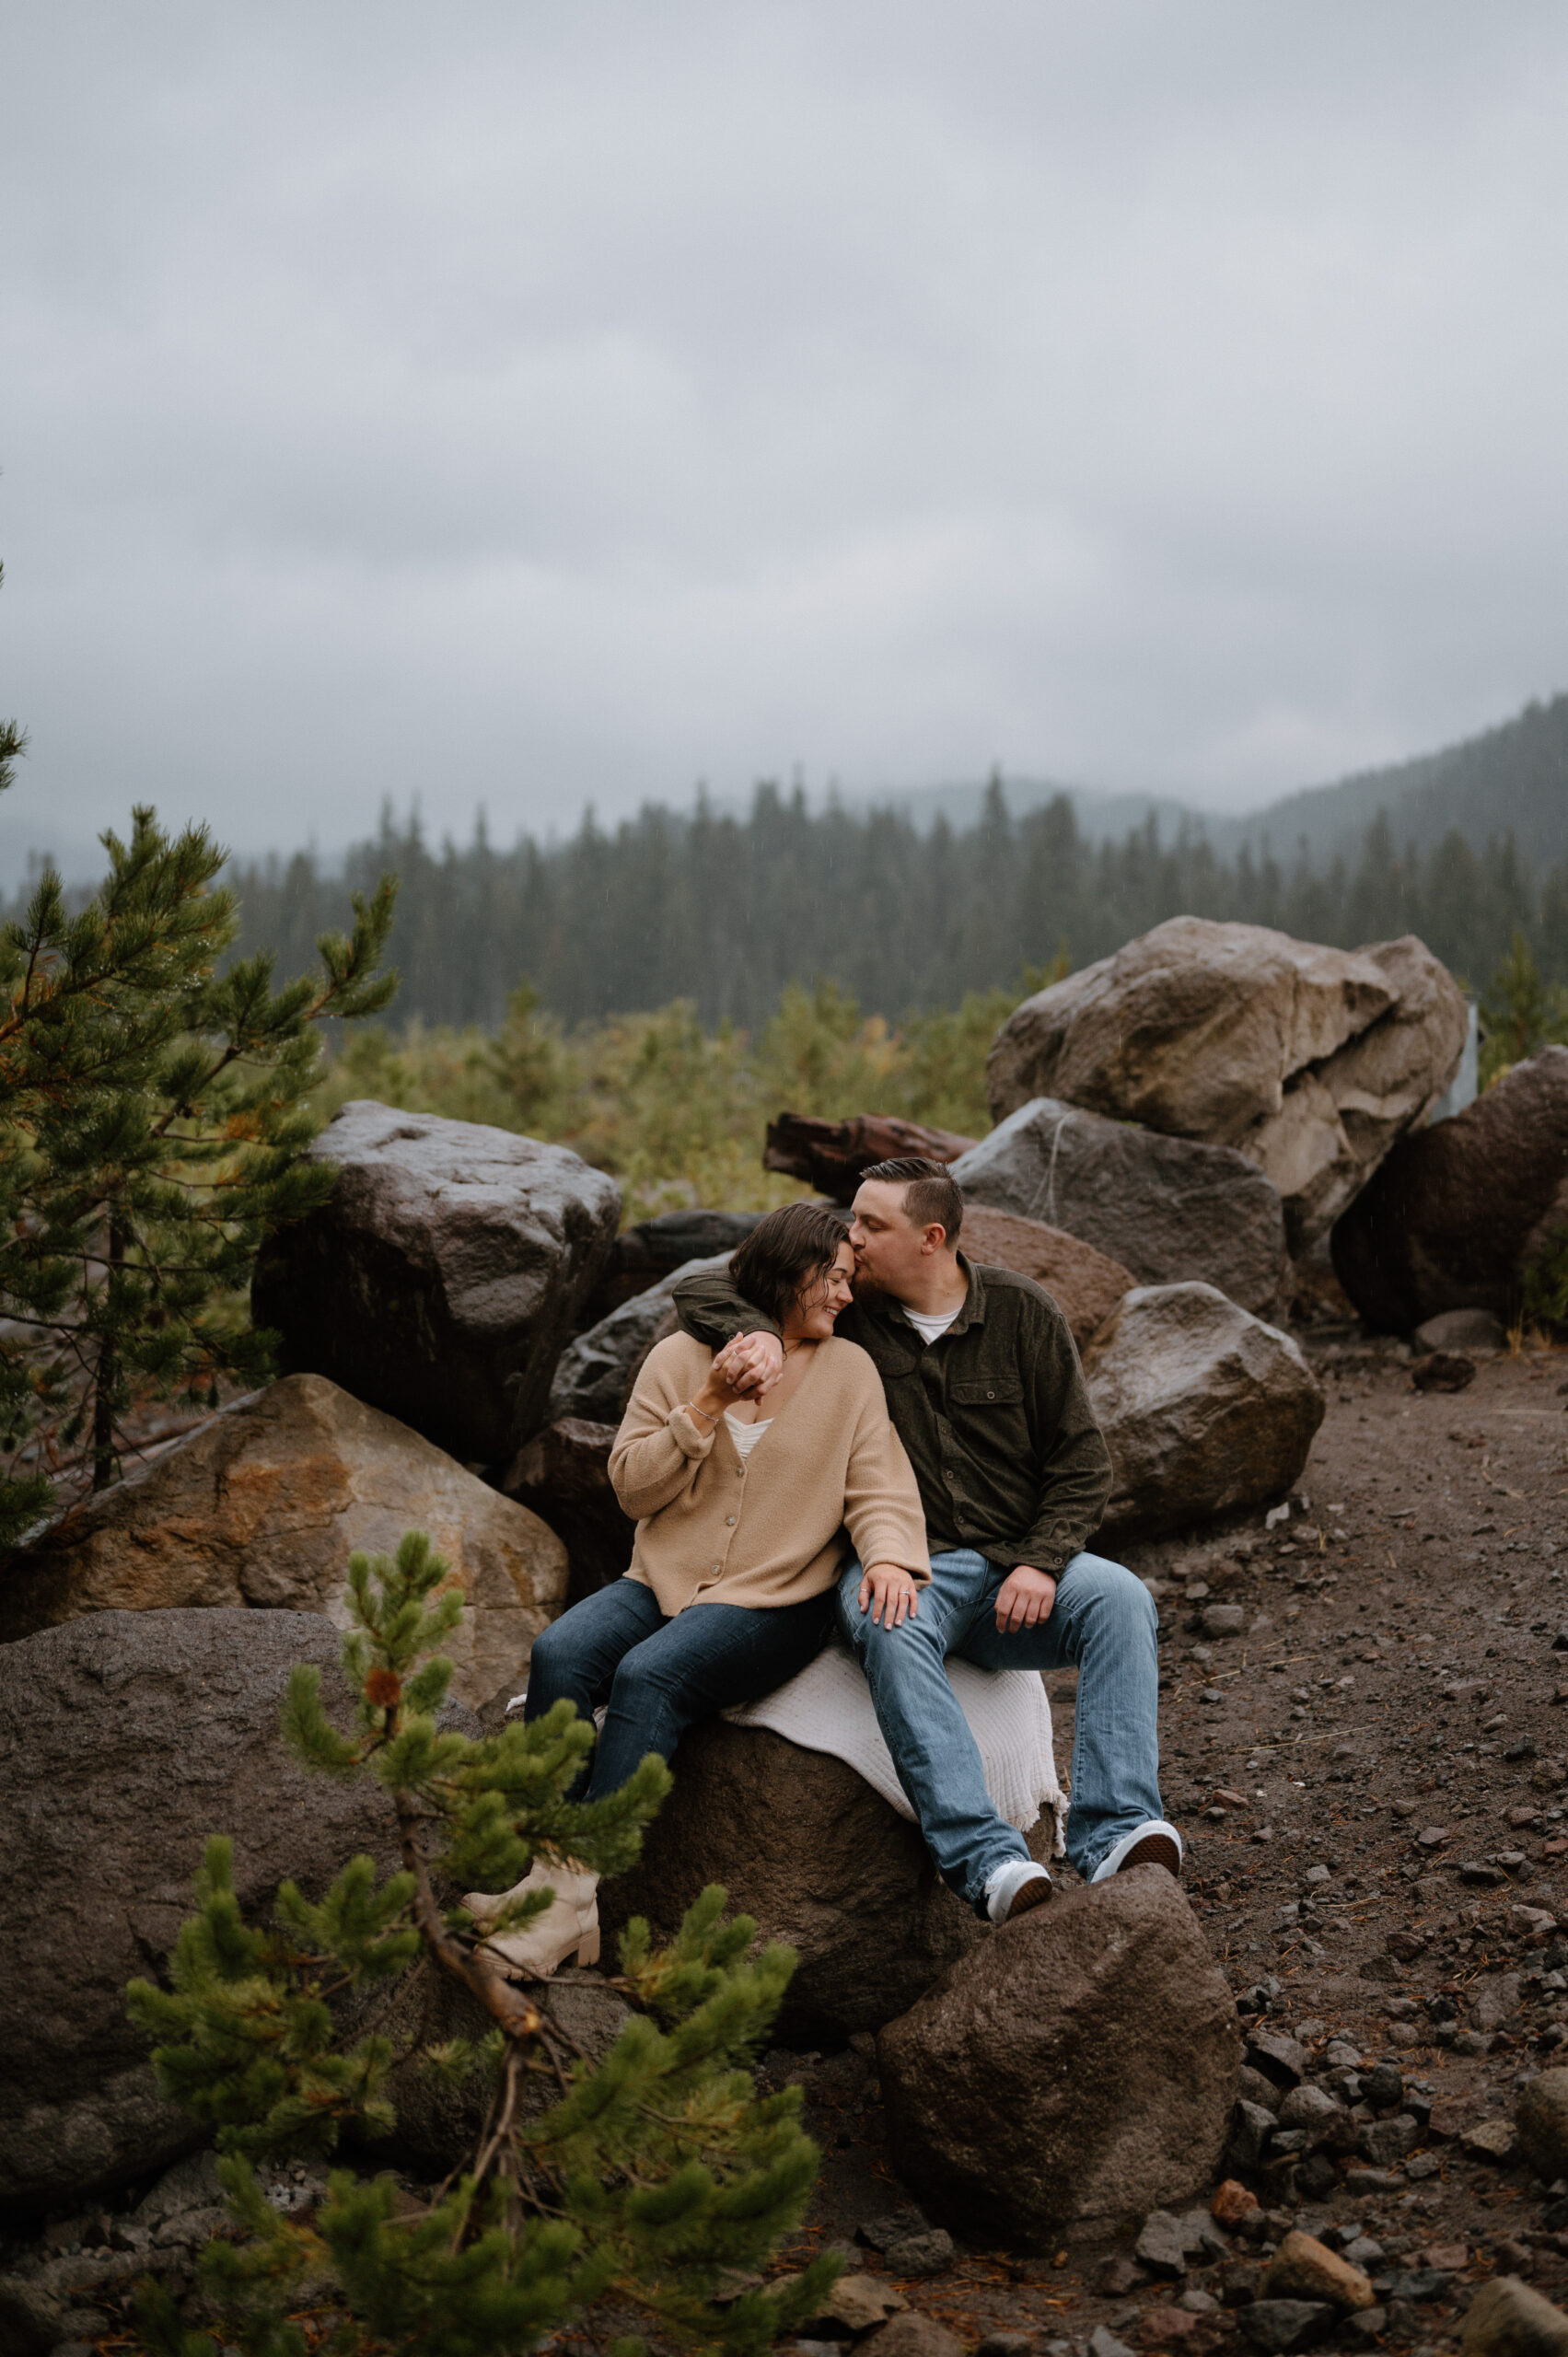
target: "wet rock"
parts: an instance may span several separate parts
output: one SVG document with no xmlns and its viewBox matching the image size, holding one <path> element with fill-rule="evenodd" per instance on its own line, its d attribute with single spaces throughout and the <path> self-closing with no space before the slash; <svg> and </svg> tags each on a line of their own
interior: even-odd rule
<svg viewBox="0 0 1568 2357">
<path fill-rule="evenodd" d="M 891 2319 L 861 2345 L 865 2350 L 874 2352 L 874 2357 L 964 2357 L 962 2343 L 945 2327 L 914 2310 L 908 2310 Z"/>
<path fill-rule="evenodd" d="M 621 1231 L 581 1319 L 584 1326 L 596 1324 L 626 1299 L 647 1290 L 690 1261 L 732 1254 L 765 1214 L 692 1207 L 662 1213 Z"/>
<path fill-rule="evenodd" d="M 1307 2073 L 1310 2061 L 1307 2049 L 1289 2034 L 1264 2024 L 1249 2032 L 1246 2041 L 1248 2057 L 1252 2065 L 1277 2085 L 1286 2088 L 1295 2084 Z"/>
<path fill-rule="evenodd" d="M 951 1167 L 970 1202 L 1064 1229 L 1130 1270 L 1139 1284 L 1209 1282 L 1250 1311 L 1268 1311 L 1280 1297 L 1285 1264 L 1283 1216 L 1272 1184 L 1246 1157 L 1231 1150 L 1161 1135 L 1042 1096 L 1021 1106 Z"/>
<path fill-rule="evenodd" d="M 1237 2325 L 1245 2340 L 1267 2357 L 1307 2348 L 1328 2336 L 1340 2313 L 1332 2304 L 1288 2298 L 1256 2299 L 1237 2312 Z"/>
<path fill-rule="evenodd" d="M 1411 1385 L 1416 1391 L 1423 1393 L 1457 1393 L 1467 1388 L 1474 1379 L 1476 1369 L 1474 1361 L 1469 1357 L 1450 1353 L 1434 1353 L 1416 1362 L 1411 1373 Z"/>
<path fill-rule="evenodd" d="M 951 2236 L 941 2227 L 924 2227 L 889 2241 L 882 2255 L 894 2274 L 903 2279 L 932 2276 L 946 2271 L 954 2262 L 957 2248 Z"/>
<path fill-rule="evenodd" d="M 1327 2302 L 1342 2311 L 1370 2308 L 1376 2303 L 1372 2283 L 1362 2270 L 1310 2235 L 1295 2229 L 1286 2235 L 1264 2270 L 1262 2298 Z"/>
<path fill-rule="evenodd" d="M 1519 2143 L 1535 2174 L 1550 2185 L 1568 2174 L 1568 2068 L 1558 2067 L 1540 2072 L 1523 2091 L 1516 2108 L 1516 2122 Z"/>
<path fill-rule="evenodd" d="M 1336 1225 L 1331 1241 L 1335 1272 L 1361 1315 L 1373 1326 L 1402 1332 L 1446 1311 L 1479 1307 L 1504 1320 L 1515 1315 L 1524 1279 L 1568 1221 L 1568 1048 L 1551 1046 L 1519 1064 L 1463 1112 L 1402 1139 L 1369 1185 Z"/>
<path fill-rule="evenodd" d="M 540 1517 L 566 1546 L 569 1570 L 566 1601 L 572 1603 L 619 1578 L 630 1565 L 636 1525 L 621 1509 L 610 1480 L 609 1460 L 618 1426 L 565 1417 L 543 1429 L 515 1457 L 499 1483 L 502 1492 Z"/>
<path fill-rule="evenodd" d="M 338 1169 L 334 1195 L 323 1210 L 275 1231 L 259 1255 L 251 1295 L 256 1326 L 277 1330 L 284 1372 L 322 1375 L 465 1461 L 501 1462 L 550 1419 L 545 1408 L 555 1363 L 611 1251 L 620 1219 L 616 1182 L 567 1150 L 489 1127 L 408 1113 L 366 1099 L 347 1102 L 307 1152 Z"/>
<path fill-rule="evenodd" d="M 1134 2258 L 1151 2274 L 1172 2277 L 1185 2275 L 1187 2262 L 1185 2238 L 1177 2219 L 1167 2210 L 1156 2210 L 1146 2218 L 1134 2245 Z"/>
<path fill-rule="evenodd" d="M 966 1205 L 961 1234 L 962 1248 L 972 1262 L 1000 1266 L 1032 1278 L 1052 1295 L 1066 1318 L 1075 1342 L 1081 1351 L 1135 1282 L 1129 1270 L 1091 1245 L 1060 1228 L 981 1204 Z"/>
<path fill-rule="evenodd" d="M 947 2223 L 981 2241 L 1037 2248 L 1068 2223 L 1109 2224 L 1191 2194 L 1212 2176 L 1229 2126 L 1237 2067 L 1236 2017 L 1230 1993 L 1200 1933 L 1179 1886 L 1159 1869 L 1141 1868 L 1058 1898 L 991 1935 L 878 2038 L 878 2059 L 892 2157 L 901 2177 Z"/>
<path fill-rule="evenodd" d="M 1306 2130 L 1313 2146 L 1337 2137 L 1348 2128 L 1350 2116 L 1346 2107 L 1320 2087 L 1307 2083 L 1288 2092 L 1281 2104 L 1278 2119 L 1281 2128 Z"/>
<path fill-rule="evenodd" d="M 1166 1133 L 1241 1150 L 1270 1176 L 1284 1204 L 1291 1252 L 1309 1250 L 1398 1141 L 1446 1089 L 1459 1062 L 1468 1024 L 1464 998 L 1439 961 L 1413 936 L 1350 952 L 1297 941 L 1267 928 L 1179 916 L 1027 1001 L 1005 1023 L 987 1061 L 988 1093 L 998 1121 L 1032 1097 L 1051 1097 Z"/>
<path fill-rule="evenodd" d="M 1361 2134 L 1361 2149 L 1365 2158 L 1374 2167 L 1386 2168 L 1397 2165 L 1420 2140 L 1420 2129 L 1413 2119 L 1401 2115 L 1394 2119 L 1376 2121 L 1365 2127 Z"/>
<path fill-rule="evenodd" d="M 1301 1472 L 1324 1411 L 1323 1394 L 1294 1340 L 1250 1316 L 1210 1284 L 1189 1283 L 1136 1289 L 1126 1295 L 1084 1356 L 1089 1393 L 1111 1457 L 1114 1481 L 1103 1527 L 1117 1536 L 1144 1535 L 1190 1527 L 1212 1516 L 1260 1504 L 1288 1492 Z"/>
<path fill-rule="evenodd" d="M 1484 2034 L 1499 2028 L 1518 2011 L 1522 1999 L 1522 1981 L 1520 1974 L 1512 1973 L 1499 1976 L 1481 1984 L 1471 2004 L 1470 2014 L 1472 2026 Z"/>
<path fill-rule="evenodd" d="M 853 1201 L 862 1172 L 875 1163 L 911 1155 L 949 1165 L 975 1143 L 972 1139 L 890 1116 L 865 1113 L 838 1122 L 816 1116 L 784 1113 L 767 1124 L 762 1167 L 803 1181 L 844 1206 Z"/>
<path fill-rule="evenodd" d="M 907 2307 L 906 2299 L 893 2284 L 865 2271 L 853 2271 L 841 2276 L 807 2328 L 815 2331 L 825 2324 L 837 2325 L 854 2336 L 870 2331 Z"/>
<path fill-rule="evenodd" d="M 800 1956 L 780 2018 L 784 2043 L 841 2042 L 904 2011 L 951 1965 L 987 1936 L 975 1916 L 941 1883 L 920 1834 L 846 1764 L 825 1754 L 806 1751 L 767 1730 L 714 1722 L 691 1730 L 676 1753 L 674 1792 L 646 1833 L 639 1864 L 600 1888 L 600 1915 L 608 1942 L 637 1913 L 647 1918 L 659 1936 L 673 1936 L 686 1910 L 711 1882 L 725 1886 L 732 1910 L 755 1916 L 763 1936 L 788 1942 Z"/>
<path fill-rule="evenodd" d="M 365 1852 L 387 1874 L 398 1865 L 394 1819 L 378 1784 L 306 1774 L 284 1749 L 278 1717 L 294 1665 L 320 1664 L 326 1701 L 349 1706 L 338 1666 L 342 1637 L 325 1620 L 298 1613 L 216 1609 L 99 1613 L 0 1648 L 0 1868 L 8 1900 L 0 1936 L 0 2201 L 32 2207 L 76 2200 L 161 2168 L 202 2142 L 203 2130 L 157 2092 L 144 2038 L 124 2014 L 125 1982 L 158 1971 L 192 1902 L 191 1885 L 209 1832 L 230 1832 L 239 1902 L 255 1918 L 286 1876 L 315 1897 L 353 1855 Z M 453 1722 L 477 1733 L 471 1714 L 459 1711 Z"/>
<path fill-rule="evenodd" d="M 1498 1351 L 1506 1347 L 1506 1330 L 1501 1318 L 1483 1309 L 1466 1308 L 1445 1312 L 1424 1321 L 1411 1334 L 1412 1345 L 1423 1352 L 1472 1353 L 1476 1352 Z"/>
<path fill-rule="evenodd" d="M 525 1682 L 532 1642 L 565 1603 L 568 1563 L 563 1544 L 535 1514 L 498 1494 L 415 1433 L 318 1376 L 294 1376 L 238 1401 L 118 1483 L 73 1505 L 11 1562 L 0 1596 L 0 1636 L 9 1640 L 99 1611 L 245 1607 L 319 1614 L 345 1628 L 349 1556 L 357 1550 L 391 1554 L 408 1529 L 424 1530 L 449 1566 L 450 1581 L 465 1596 L 463 1616 L 447 1648 L 456 1668 L 454 1692 L 475 1708 Z"/>
<path fill-rule="evenodd" d="M 671 1297 L 676 1284 L 692 1275 L 727 1269 L 730 1255 L 688 1261 L 643 1293 L 633 1296 L 569 1343 L 558 1363 L 549 1394 L 549 1418 L 552 1423 L 565 1419 L 619 1426 L 641 1366 L 656 1341 L 678 1330 Z"/>
<path fill-rule="evenodd" d="M 1514 2276 L 1504 2276 L 1481 2286 L 1466 2311 L 1458 2336 L 1462 2357 L 1568 2357 L 1568 2315 Z"/>
<path fill-rule="evenodd" d="M 1210 2212 L 1217 2224 L 1228 2232 L 1235 2231 L 1250 2213 L 1260 2208 L 1256 2196 L 1248 2187 L 1232 2179 L 1226 2179 L 1220 2184 L 1210 2201 Z"/>
</svg>

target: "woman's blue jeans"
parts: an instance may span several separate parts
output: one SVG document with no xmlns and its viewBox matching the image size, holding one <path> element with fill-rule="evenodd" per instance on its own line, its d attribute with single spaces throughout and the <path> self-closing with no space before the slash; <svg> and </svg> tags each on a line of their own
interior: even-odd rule
<svg viewBox="0 0 1568 2357">
<path fill-rule="evenodd" d="M 1004 1634 L 996 1629 L 993 1606 L 1008 1571 L 965 1549 L 933 1556 L 931 1584 L 919 1592 L 918 1613 L 896 1629 L 876 1624 L 857 1608 L 862 1566 L 853 1560 L 841 1574 L 837 1596 L 838 1624 L 864 1667 L 893 1763 L 945 1881 L 971 1905 L 981 1908 L 985 1880 L 1001 1864 L 1030 1854 L 1022 1835 L 998 1815 L 986 1789 L 980 1753 L 944 1669 L 949 1654 L 988 1670 L 1079 1669 L 1066 1851 L 1073 1865 L 1086 1880 L 1121 1836 L 1163 1815 L 1158 1785 L 1156 1614 L 1146 1587 L 1124 1567 L 1084 1552 L 1073 1558 L 1060 1575 L 1052 1609 L 1045 1624 Z"/>
<path fill-rule="evenodd" d="M 532 1647 L 524 1718 L 534 1722 L 563 1697 L 587 1719 L 603 1704 L 608 1711 L 590 1767 L 586 1765 L 567 1797 L 599 1799 L 621 1788 L 649 1752 L 669 1760 L 685 1728 L 733 1705 L 757 1699 L 796 1675 L 819 1652 L 832 1626 L 833 1591 L 791 1606 L 752 1608 L 711 1602 L 691 1605 L 674 1617 L 664 1616 L 651 1588 L 625 1575 L 577 1603 L 542 1632 Z"/>
</svg>

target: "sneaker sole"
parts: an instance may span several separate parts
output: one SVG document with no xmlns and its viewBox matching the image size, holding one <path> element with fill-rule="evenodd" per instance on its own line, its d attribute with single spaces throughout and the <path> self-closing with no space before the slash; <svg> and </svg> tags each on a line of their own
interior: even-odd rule
<svg viewBox="0 0 1568 2357">
<path fill-rule="evenodd" d="M 1167 1834 L 1156 1833 L 1147 1836 L 1134 1844 L 1117 1869 L 1119 1874 L 1132 1867 L 1148 1864 L 1159 1865 L 1179 1882 L 1181 1872 L 1181 1854 L 1175 1842 Z"/>
<path fill-rule="evenodd" d="M 1053 1886 L 1049 1878 L 1035 1876 L 1023 1883 L 1015 1896 L 1009 1909 L 1006 1920 L 1011 1921 L 1049 1901 L 1052 1894 Z"/>
</svg>

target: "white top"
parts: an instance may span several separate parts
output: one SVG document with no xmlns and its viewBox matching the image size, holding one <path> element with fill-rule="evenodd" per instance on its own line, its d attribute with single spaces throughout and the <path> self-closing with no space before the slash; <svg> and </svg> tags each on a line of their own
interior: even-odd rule
<svg viewBox="0 0 1568 2357">
<path fill-rule="evenodd" d="M 746 1460 L 761 1438 L 771 1426 L 772 1418 L 747 1422 L 738 1419 L 732 1411 L 725 1411 L 725 1420 L 742 1461 Z"/>
<path fill-rule="evenodd" d="M 957 1308 L 946 1313 L 922 1314 L 905 1306 L 905 1314 L 910 1322 L 921 1334 L 928 1346 L 934 1344 L 956 1320 L 964 1306 L 961 1302 Z"/>
</svg>

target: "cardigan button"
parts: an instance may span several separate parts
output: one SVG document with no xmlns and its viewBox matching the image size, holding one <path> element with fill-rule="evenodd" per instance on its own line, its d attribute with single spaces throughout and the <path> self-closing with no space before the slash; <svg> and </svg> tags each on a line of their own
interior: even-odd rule
<svg viewBox="0 0 1568 2357">
<path fill-rule="evenodd" d="M 716 1577 L 720 1574 L 722 1568 L 721 1564 L 715 1562 L 711 1567 L 710 1577 Z"/>
<path fill-rule="evenodd" d="M 726 1516 L 726 1523 L 727 1527 L 734 1527 L 737 1523 L 738 1517 L 733 1515 Z"/>
</svg>

